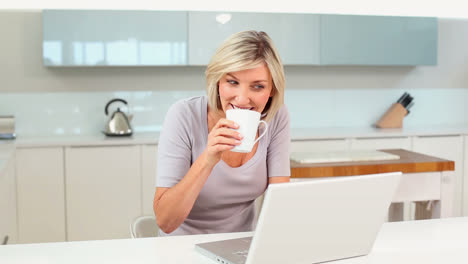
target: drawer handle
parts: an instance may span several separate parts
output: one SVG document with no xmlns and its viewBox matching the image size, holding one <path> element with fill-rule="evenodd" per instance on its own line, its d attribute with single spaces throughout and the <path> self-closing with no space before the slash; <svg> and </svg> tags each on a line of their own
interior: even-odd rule
<svg viewBox="0 0 468 264">
<path fill-rule="evenodd" d="M 8 242 L 9 237 L 7 236 L 5 236 L 3 241 L 2 244 L 2 245 L 6 245 Z"/>
</svg>

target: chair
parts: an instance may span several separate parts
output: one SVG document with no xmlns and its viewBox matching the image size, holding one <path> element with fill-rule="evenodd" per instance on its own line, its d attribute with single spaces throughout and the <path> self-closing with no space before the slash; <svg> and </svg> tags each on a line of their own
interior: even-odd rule
<svg viewBox="0 0 468 264">
<path fill-rule="evenodd" d="M 139 216 L 131 223 L 130 228 L 130 233 L 132 238 L 157 237 L 159 228 L 157 225 L 155 216 Z"/>
</svg>

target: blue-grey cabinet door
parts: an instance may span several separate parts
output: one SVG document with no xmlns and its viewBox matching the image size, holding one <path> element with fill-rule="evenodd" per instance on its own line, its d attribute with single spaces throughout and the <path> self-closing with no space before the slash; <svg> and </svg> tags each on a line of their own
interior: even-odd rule
<svg viewBox="0 0 468 264">
<path fill-rule="evenodd" d="M 350 15 L 321 15 L 320 20 L 320 56 L 321 64 L 328 65 L 332 64 L 343 65 L 433 65 L 437 64 L 437 18 L 419 17 L 364 16 Z"/>
<path fill-rule="evenodd" d="M 189 65 L 207 65 L 211 57 L 222 42 L 230 36 L 235 33 L 246 30 L 254 30 L 266 32 L 272 39 L 279 52 L 283 62 L 285 65 L 318 64 L 318 31 L 319 27 L 318 22 L 318 15 L 308 14 L 284 14 L 262 13 L 220 12 L 200 12 L 194 11 L 189 13 Z"/>
<path fill-rule="evenodd" d="M 163 65 L 187 65 L 187 12 L 177 11 L 152 11 L 88 10 L 43 10 L 43 63 L 47 66 L 140 66 Z"/>
</svg>

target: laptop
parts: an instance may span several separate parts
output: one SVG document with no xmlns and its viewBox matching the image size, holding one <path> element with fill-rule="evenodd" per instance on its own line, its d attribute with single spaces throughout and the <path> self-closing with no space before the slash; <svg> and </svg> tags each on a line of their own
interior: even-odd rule
<svg viewBox="0 0 468 264">
<path fill-rule="evenodd" d="M 381 226 L 385 222 L 390 204 L 401 178 L 401 172 L 344 177 L 324 178 L 297 182 L 273 184 L 268 186 L 255 232 L 253 237 L 242 238 L 197 244 L 194 249 L 219 263 L 230 264 L 255 264 L 259 263 L 280 264 L 306 264 L 336 260 L 360 256 L 368 254 L 372 247 Z"/>
</svg>

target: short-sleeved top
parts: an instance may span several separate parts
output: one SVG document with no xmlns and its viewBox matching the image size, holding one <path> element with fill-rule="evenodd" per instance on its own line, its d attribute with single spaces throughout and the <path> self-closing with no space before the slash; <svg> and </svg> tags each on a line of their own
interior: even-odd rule
<svg viewBox="0 0 468 264">
<path fill-rule="evenodd" d="M 171 235 L 182 235 L 250 231 L 254 229 L 255 207 L 254 200 L 263 194 L 268 184 L 268 177 L 281 176 L 290 176 L 289 150 L 290 138 L 290 127 L 289 114 L 284 104 L 269 123 L 266 135 L 259 140 L 257 150 L 254 156 L 244 164 L 239 167 L 231 167 L 222 160 L 217 163 L 206 181 L 187 218 Z M 208 136 L 208 121 L 207 117 L 208 105 L 206 96 L 199 96 L 178 101 L 168 109 L 159 139 L 156 187 L 173 187 L 184 177 L 192 165 L 206 148 Z M 264 128 L 262 124 L 259 128 L 259 134 L 263 133 Z M 169 235 L 160 230 L 158 234 L 162 236 Z"/>
</svg>

